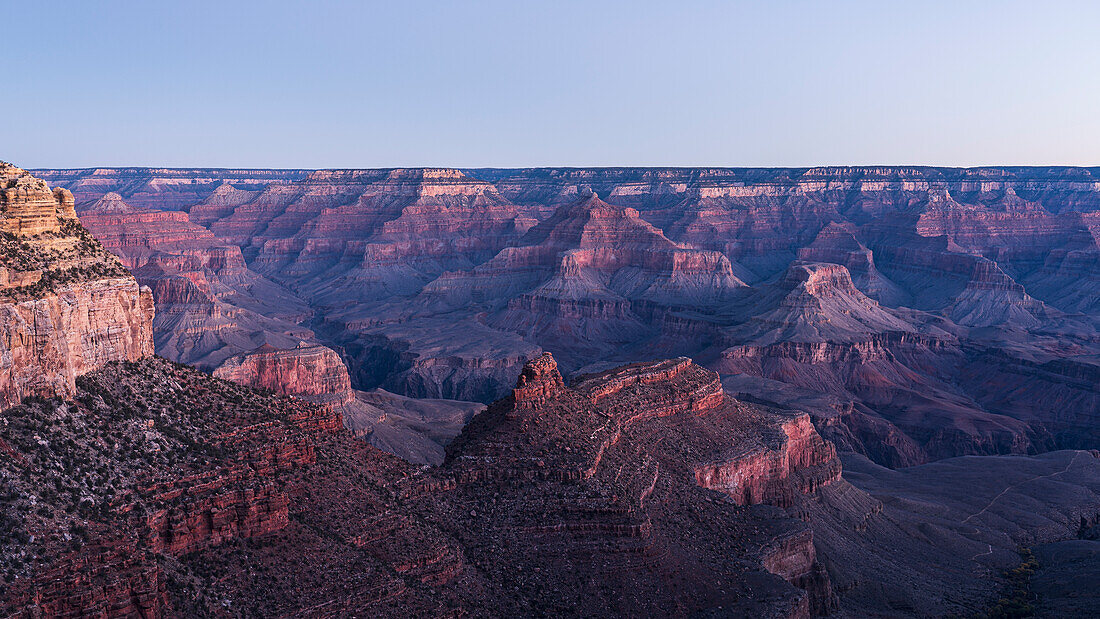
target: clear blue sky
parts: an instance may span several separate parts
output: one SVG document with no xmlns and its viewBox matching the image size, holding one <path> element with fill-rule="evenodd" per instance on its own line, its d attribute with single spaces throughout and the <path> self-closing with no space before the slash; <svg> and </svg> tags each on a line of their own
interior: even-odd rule
<svg viewBox="0 0 1100 619">
<path fill-rule="evenodd" d="M 6 120 L 0 156 L 25 167 L 115 165 L 313 167 L 602 165 L 1037 164 L 1100 164 L 1100 2 L 930 1 L 625 2 L 564 0 L 328 2 L 161 1 L 112 2 L 0 0 L 4 66 L 0 112 Z"/>
</svg>

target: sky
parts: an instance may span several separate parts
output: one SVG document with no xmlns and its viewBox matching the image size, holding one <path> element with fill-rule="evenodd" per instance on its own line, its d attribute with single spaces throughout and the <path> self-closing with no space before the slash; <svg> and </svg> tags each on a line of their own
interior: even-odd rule
<svg viewBox="0 0 1100 619">
<path fill-rule="evenodd" d="M 578 1 L 566 0 L 329 2 L 232 1 L 112 2 L 2 0 L 0 115 L 7 121 L 0 142 L 0 158 L 26 167 L 159 166 L 322 168 L 417 166 L 486 167 L 566 166 L 1061 165 L 1100 165 L 1100 2 L 934 1 Z"/>
</svg>

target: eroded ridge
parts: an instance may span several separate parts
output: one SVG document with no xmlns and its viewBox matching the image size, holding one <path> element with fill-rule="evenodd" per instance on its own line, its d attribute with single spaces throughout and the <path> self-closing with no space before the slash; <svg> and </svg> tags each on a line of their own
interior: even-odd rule
<svg viewBox="0 0 1100 619">
<path fill-rule="evenodd" d="M 562 613 L 689 613 L 735 607 L 753 614 L 803 616 L 832 608 L 836 598 L 814 552 L 813 536 L 805 523 L 777 512 L 757 513 L 748 502 L 792 503 L 814 488 L 796 482 L 820 462 L 802 452 L 815 436 L 797 415 L 743 404 L 723 394 L 713 373 L 684 359 L 629 365 L 564 385 L 550 355 L 531 361 L 513 394 L 478 415 L 451 448 L 442 468 L 415 467 L 364 444 L 342 429 L 339 413 L 310 403 L 254 390 L 157 359 L 111 364 L 80 379 L 74 401 L 31 399 L 10 410 L 0 434 L 0 480 L 24 524 L 0 543 L 3 614 L 15 617 L 60 616 L 90 612 L 108 616 L 191 616 L 224 613 L 226 600 L 243 614 L 337 616 L 357 611 L 379 616 Z M 745 454 L 773 453 L 787 468 L 768 479 L 767 492 L 715 492 L 699 484 L 695 471 L 744 447 Z"/>
<path fill-rule="evenodd" d="M 703 608 L 735 590 L 732 574 L 761 569 L 799 587 L 788 601 L 800 612 L 827 610 L 835 601 L 828 579 L 814 555 L 812 532 L 797 520 L 763 526 L 766 539 L 750 534 L 738 539 L 742 527 L 760 526 L 746 508 L 762 502 L 789 508 L 841 476 L 834 448 L 817 435 L 808 416 L 741 403 L 723 392 L 717 375 L 684 358 L 628 365 L 563 384 L 551 355 L 545 354 L 526 365 L 513 395 L 497 402 L 473 420 L 449 449 L 443 469 L 408 490 L 420 500 L 438 500 L 457 514 L 478 514 L 464 533 L 493 549 L 494 561 L 516 569 L 536 565 L 548 570 L 556 560 L 562 582 L 587 578 L 565 558 L 582 552 L 587 569 L 597 566 L 594 578 L 612 588 L 641 585 L 682 569 L 688 574 L 685 592 L 625 596 L 633 606 L 623 612 L 644 610 L 663 595 L 689 608 Z M 477 505 L 479 496 L 494 496 L 491 506 Z M 734 595 L 751 600 L 755 594 L 743 590 Z M 576 598 L 575 603 L 591 605 L 593 600 Z"/>
</svg>

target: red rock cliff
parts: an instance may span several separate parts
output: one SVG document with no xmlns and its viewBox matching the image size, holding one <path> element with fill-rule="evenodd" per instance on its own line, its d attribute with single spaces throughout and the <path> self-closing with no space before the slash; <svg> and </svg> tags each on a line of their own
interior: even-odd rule
<svg viewBox="0 0 1100 619">
<path fill-rule="evenodd" d="M 76 377 L 114 360 L 136 360 L 152 354 L 153 303 L 150 289 L 142 287 L 76 220 L 71 194 L 64 190 L 50 191 L 46 184 L 17 168 L 4 164 L 0 165 L 0 227 L 3 231 L 0 269 L 0 408 L 9 406 L 29 395 L 70 395 L 74 390 Z"/>
<path fill-rule="evenodd" d="M 212 372 L 215 376 L 253 387 L 268 389 L 287 395 L 300 396 L 319 403 L 351 396 L 351 384 L 347 369 L 337 353 L 330 348 L 301 342 L 298 346 L 288 349 L 279 349 L 266 345 L 247 353 L 230 358 Z"/>
</svg>

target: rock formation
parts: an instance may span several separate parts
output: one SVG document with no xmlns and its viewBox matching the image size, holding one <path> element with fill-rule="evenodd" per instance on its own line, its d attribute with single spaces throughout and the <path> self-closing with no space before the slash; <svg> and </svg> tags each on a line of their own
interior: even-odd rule
<svg viewBox="0 0 1100 619">
<path fill-rule="evenodd" d="M 72 395 L 76 377 L 116 360 L 136 360 L 152 354 L 151 328 L 153 305 L 149 289 L 140 286 L 115 258 L 102 247 L 76 220 L 72 195 L 65 189 L 50 190 L 44 181 L 8 164 L 0 164 L 0 408 L 5 408 L 32 394 L 47 397 Z"/>
<path fill-rule="evenodd" d="M 687 355 L 722 373 L 724 383 L 743 397 L 808 411 L 820 431 L 841 446 L 895 467 L 966 454 L 1033 453 L 1058 448 L 1099 447 L 1095 428 L 1100 392 L 1090 377 L 1097 366 L 1100 241 L 1100 172 L 1093 168 L 1019 168 L 830 167 L 789 169 L 644 168 L 477 170 L 430 169 L 293 171 L 127 170 L 43 171 L 45 177 L 75 191 L 81 208 L 112 190 L 141 205 L 188 212 L 191 223 L 207 228 L 222 245 L 239 249 L 246 268 L 286 288 L 313 318 L 307 334 L 262 302 L 271 293 L 240 286 L 217 307 L 205 305 L 182 318 L 166 304 L 158 348 L 179 359 L 194 351 L 227 350 L 200 362 L 210 367 L 267 343 L 289 350 L 297 341 L 276 341 L 273 325 L 256 321 L 245 344 L 199 335 L 205 325 L 236 334 L 234 307 L 280 323 L 291 336 L 341 351 L 356 390 L 381 389 L 407 396 L 490 401 L 508 394 L 525 361 L 553 349 L 564 377 L 649 358 Z M 164 298 L 201 299 L 203 286 L 217 287 L 209 272 L 165 285 Z"/>
</svg>

